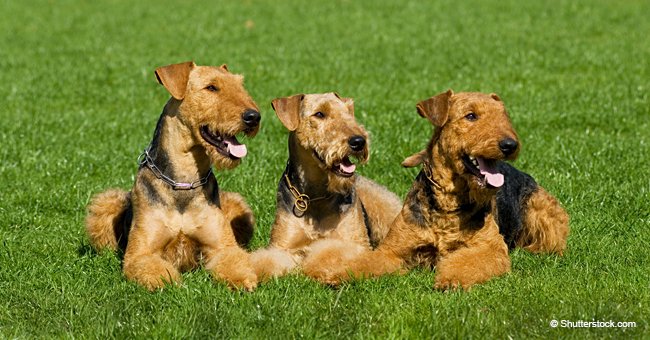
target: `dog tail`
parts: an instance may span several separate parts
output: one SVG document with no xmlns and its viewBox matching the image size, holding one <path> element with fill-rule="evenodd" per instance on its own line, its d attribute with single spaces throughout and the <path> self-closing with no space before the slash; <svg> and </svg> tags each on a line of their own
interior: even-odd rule
<svg viewBox="0 0 650 340">
<path fill-rule="evenodd" d="M 99 251 L 105 249 L 109 249 L 115 251 L 120 249 L 125 251 L 128 232 L 132 217 L 132 212 L 130 192 L 118 189 L 111 189 L 94 196 L 88 206 L 88 211 L 85 222 L 86 228 L 90 243 L 95 250 Z"/>
</svg>

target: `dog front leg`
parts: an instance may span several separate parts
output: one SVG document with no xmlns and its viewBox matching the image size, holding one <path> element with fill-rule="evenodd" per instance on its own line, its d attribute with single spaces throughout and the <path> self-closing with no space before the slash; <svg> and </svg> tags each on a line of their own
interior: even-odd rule
<svg viewBox="0 0 650 340">
<path fill-rule="evenodd" d="M 267 280 L 285 275 L 291 272 L 297 265 L 301 259 L 299 255 L 293 255 L 289 250 L 271 246 L 256 250 L 251 255 L 251 261 L 257 275 L 260 280 Z"/>
<path fill-rule="evenodd" d="M 239 289 L 243 289 L 247 291 L 253 291 L 257 286 L 258 280 L 250 261 L 250 254 L 238 246 L 234 245 L 217 249 L 213 248 L 209 250 L 204 250 L 204 255 L 207 259 L 205 267 L 212 275 L 217 280 L 224 281 L 232 288 Z"/>
<path fill-rule="evenodd" d="M 488 215 L 485 221 L 486 225 L 473 238 L 468 241 L 467 246 L 454 251 L 441 257 L 436 265 L 436 269 L 435 288 L 443 290 L 451 288 L 461 288 L 468 289 L 475 284 L 481 283 L 487 281 L 492 278 L 506 273 L 510 271 L 511 265 L 507 246 L 498 231 L 498 227 L 492 215 Z"/>
<path fill-rule="evenodd" d="M 423 234 L 404 221 L 403 215 L 398 216 L 386 237 L 376 250 L 370 250 L 357 244 L 342 240 L 324 240 L 314 243 L 311 250 L 303 264 L 303 270 L 305 274 L 323 283 L 334 285 L 356 278 L 378 277 L 387 274 L 404 272 L 404 263 L 418 246 L 425 243 Z"/>
<path fill-rule="evenodd" d="M 254 251 L 251 256 L 252 262 L 259 279 L 264 280 L 285 275 L 291 272 L 300 265 L 305 255 L 305 251 L 309 248 L 313 240 L 304 232 L 305 225 L 303 220 L 297 218 L 283 210 L 277 210 L 275 221 L 271 228 L 271 238 L 268 247 Z"/>
<path fill-rule="evenodd" d="M 250 254 L 239 246 L 229 223 L 219 209 L 219 211 L 209 214 L 208 223 L 196 229 L 196 231 L 191 236 L 202 244 L 202 253 L 204 257 L 205 268 L 209 271 L 216 280 L 225 281 L 231 288 L 240 289 L 251 291 L 256 288 L 258 280 L 256 275 L 250 262 Z"/>
<path fill-rule="evenodd" d="M 358 278 L 376 277 L 385 274 L 399 271 L 401 267 L 402 261 L 389 252 L 385 252 L 380 249 L 373 251 L 357 243 L 344 240 L 334 239 L 324 239 L 313 243 L 309 253 L 302 263 L 302 271 L 308 276 L 322 283 L 335 286 L 343 282 Z"/>
<path fill-rule="evenodd" d="M 134 281 L 151 291 L 161 288 L 166 284 L 180 282 L 181 278 L 180 274 L 173 264 L 162 257 L 162 252 L 165 246 L 172 238 L 168 235 L 164 235 L 163 228 L 147 227 L 143 227 L 143 224 L 135 224 L 130 233 L 123 264 L 123 273 L 128 280 Z"/>
</svg>

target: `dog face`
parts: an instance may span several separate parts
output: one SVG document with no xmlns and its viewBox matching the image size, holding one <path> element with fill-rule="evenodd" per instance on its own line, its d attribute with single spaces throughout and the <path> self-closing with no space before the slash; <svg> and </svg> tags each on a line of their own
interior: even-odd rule
<svg viewBox="0 0 650 340">
<path fill-rule="evenodd" d="M 352 157 L 364 164 L 368 160 L 369 154 L 368 135 L 364 128 L 357 123 L 354 116 L 354 106 L 352 98 L 341 98 L 337 93 L 326 93 L 324 94 L 301 94 L 273 100 L 272 105 L 278 117 L 287 128 L 294 133 L 296 141 L 302 148 L 310 153 L 318 167 L 323 171 L 327 173 L 330 190 L 339 192 L 348 188 L 353 185 L 356 166 L 353 162 Z"/>
<path fill-rule="evenodd" d="M 417 106 L 418 112 L 422 117 L 426 117 L 437 129 L 431 148 L 438 146 L 454 171 L 465 177 L 470 185 L 478 189 L 483 188 L 495 188 L 503 185 L 504 176 L 496 171 L 496 162 L 500 160 L 513 160 L 517 157 L 520 146 L 517 135 L 513 128 L 502 101 L 496 94 L 470 93 L 466 92 L 455 94 L 450 90 L 421 102 Z"/>
<path fill-rule="evenodd" d="M 191 136 L 197 145 L 201 145 L 212 162 L 218 169 L 230 169 L 238 165 L 243 157 L 247 154 L 247 148 L 237 140 L 236 135 L 242 133 L 248 136 L 253 136 L 257 133 L 261 116 L 258 107 L 243 87 L 243 76 L 230 73 L 225 64 L 219 67 L 205 66 L 197 66 L 192 61 L 158 68 L 155 72 L 159 82 L 164 86 L 178 103 L 179 120 L 189 129 Z"/>
</svg>

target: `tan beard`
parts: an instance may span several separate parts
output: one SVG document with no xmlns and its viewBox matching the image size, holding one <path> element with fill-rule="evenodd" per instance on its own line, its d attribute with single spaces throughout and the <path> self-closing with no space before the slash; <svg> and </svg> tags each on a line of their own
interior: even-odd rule
<svg viewBox="0 0 650 340">
<path fill-rule="evenodd" d="M 344 177 L 338 176 L 330 171 L 328 173 L 328 178 L 327 189 L 329 192 L 333 192 L 342 194 L 346 194 L 350 192 L 354 186 L 356 182 L 356 174 L 350 177 Z"/>
</svg>

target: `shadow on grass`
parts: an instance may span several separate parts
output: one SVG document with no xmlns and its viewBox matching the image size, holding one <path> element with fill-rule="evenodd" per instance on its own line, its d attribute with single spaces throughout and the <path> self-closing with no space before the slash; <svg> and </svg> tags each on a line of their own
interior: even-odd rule
<svg viewBox="0 0 650 340">
<path fill-rule="evenodd" d="M 81 257 L 98 256 L 103 253 L 107 253 L 116 254 L 122 264 L 124 256 L 124 251 L 121 246 L 117 251 L 109 250 L 104 250 L 98 251 L 89 244 L 84 241 L 77 249 L 77 254 Z"/>
</svg>

